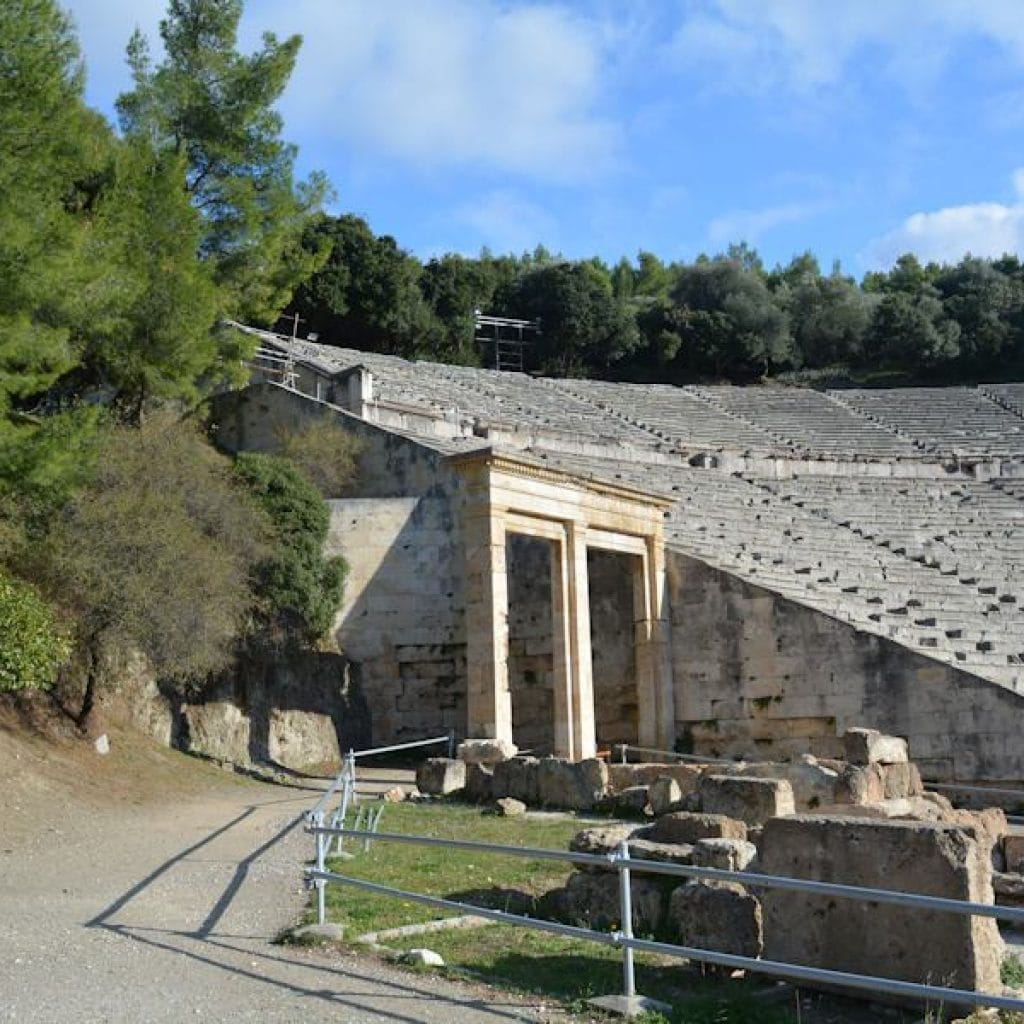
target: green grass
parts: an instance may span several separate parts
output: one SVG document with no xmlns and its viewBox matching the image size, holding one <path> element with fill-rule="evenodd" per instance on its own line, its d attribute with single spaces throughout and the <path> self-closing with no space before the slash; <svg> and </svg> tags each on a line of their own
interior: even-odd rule
<svg viewBox="0 0 1024 1024">
<path fill-rule="evenodd" d="M 622 951 L 594 943 L 511 926 L 493 925 L 477 929 L 442 931 L 386 943 L 397 951 L 425 945 L 441 954 L 450 971 L 520 991 L 542 994 L 579 1008 L 592 996 L 622 992 Z M 563 886 L 571 868 L 564 863 L 377 841 L 365 855 L 360 842 L 347 845 L 356 858 L 328 862 L 339 873 L 387 885 L 530 916 L 543 916 L 538 902 L 549 890 Z M 761 1004 L 750 996 L 751 987 L 763 987 L 764 982 L 725 981 L 716 977 L 703 977 L 697 968 L 675 960 L 636 955 L 638 991 L 675 1005 L 670 1024 L 791 1024 L 792 1015 L 777 1006 Z M 569 816 L 500 818 L 467 806 L 399 804 L 385 808 L 380 831 L 483 841 L 497 844 L 565 850 L 572 835 L 587 824 Z M 456 915 L 407 900 L 374 894 L 334 883 L 327 888 L 328 920 L 344 924 L 348 937 Z"/>
<path fill-rule="evenodd" d="M 1024 965 L 1018 955 L 1010 954 L 1002 961 L 1000 974 L 1003 984 L 1016 988 L 1024 988 Z"/>
<path fill-rule="evenodd" d="M 418 892 L 522 914 L 534 912 L 537 897 L 565 882 L 569 866 L 555 862 L 377 841 L 365 855 L 359 842 L 346 847 L 356 854 L 355 860 L 328 862 L 331 869 L 350 876 Z M 570 817 L 510 818 L 484 815 L 476 808 L 454 805 L 432 806 L 409 804 L 386 806 L 379 830 L 383 831 L 455 839 L 470 839 L 498 844 L 567 850 L 569 840 L 584 824 Z M 328 919 L 345 925 L 349 936 L 457 915 L 405 900 L 372 894 L 334 883 L 327 888 Z"/>
</svg>

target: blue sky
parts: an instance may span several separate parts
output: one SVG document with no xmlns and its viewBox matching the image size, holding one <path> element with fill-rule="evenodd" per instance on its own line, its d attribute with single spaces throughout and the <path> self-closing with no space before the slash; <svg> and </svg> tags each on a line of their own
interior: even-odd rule
<svg viewBox="0 0 1024 1024">
<path fill-rule="evenodd" d="M 242 24 L 242 48 L 254 49 L 263 30 L 305 37 L 297 70 L 281 103 L 286 137 L 300 146 L 299 170 L 323 169 L 337 192 L 336 212 L 354 212 L 422 258 L 445 252 L 522 251 L 540 242 L 572 259 L 597 255 L 611 261 L 647 248 L 667 260 L 692 258 L 745 239 L 772 265 L 810 248 L 827 270 L 835 258 L 858 277 L 910 249 L 925 259 L 955 261 L 966 251 L 987 257 L 1024 249 L 1024 9 L 1020 0 L 599 0 L 542 3 L 485 0 L 249 0 Z M 116 94 L 126 86 L 123 47 L 136 24 L 155 40 L 164 0 L 69 0 L 87 60 L 89 101 L 109 113 Z"/>
</svg>

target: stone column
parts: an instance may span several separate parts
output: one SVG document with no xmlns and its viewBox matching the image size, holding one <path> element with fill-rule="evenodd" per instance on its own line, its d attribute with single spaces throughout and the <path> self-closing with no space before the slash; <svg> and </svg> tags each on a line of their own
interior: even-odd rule
<svg viewBox="0 0 1024 1024">
<path fill-rule="evenodd" d="M 506 532 L 503 511 L 491 507 L 487 500 L 466 509 L 464 521 L 466 572 L 467 702 L 467 736 L 475 738 L 496 738 L 512 741 L 512 710 L 508 671 L 508 593 L 506 569 Z"/>
<path fill-rule="evenodd" d="M 553 738 L 555 756 L 574 759 L 575 737 L 573 714 L 573 657 L 571 647 L 571 629 L 570 613 L 572 604 L 570 590 L 570 568 L 567 553 L 569 549 L 567 530 L 562 541 L 552 541 L 550 565 L 551 579 L 552 633 Z"/>
<path fill-rule="evenodd" d="M 640 745 L 670 750 L 674 735 L 674 705 L 665 567 L 663 546 L 657 538 L 647 538 L 645 555 L 637 558 L 634 579 L 634 630 L 638 700 L 638 741 Z"/>
<path fill-rule="evenodd" d="M 572 703 L 573 743 L 571 757 L 575 760 L 590 758 L 596 755 L 596 732 L 594 706 L 587 557 L 586 526 L 580 523 L 570 523 L 568 529 L 568 576 L 570 651 L 572 674 Z"/>
</svg>

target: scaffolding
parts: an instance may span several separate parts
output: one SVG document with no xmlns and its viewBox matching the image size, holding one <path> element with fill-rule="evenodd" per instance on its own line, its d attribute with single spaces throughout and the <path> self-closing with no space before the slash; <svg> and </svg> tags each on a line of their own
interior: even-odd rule
<svg viewBox="0 0 1024 1024">
<path fill-rule="evenodd" d="M 540 335 L 540 319 L 528 320 L 486 315 L 477 310 L 475 314 L 475 341 L 493 354 L 494 369 L 503 371 L 524 372 L 525 366 L 524 350 L 526 345 L 531 343 L 532 339 L 529 335 Z"/>
</svg>

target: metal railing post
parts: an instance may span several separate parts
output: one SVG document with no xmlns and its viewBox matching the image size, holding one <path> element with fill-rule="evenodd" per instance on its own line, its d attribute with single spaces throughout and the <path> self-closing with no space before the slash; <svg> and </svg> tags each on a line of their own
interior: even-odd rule
<svg viewBox="0 0 1024 1024">
<path fill-rule="evenodd" d="M 317 878 L 314 883 L 317 891 L 317 908 L 318 924 L 322 926 L 326 923 L 326 905 L 325 901 L 326 889 L 326 880 L 322 878 Z M 319 873 L 326 870 L 325 857 L 325 839 L 329 842 L 329 838 L 319 832 L 316 835 L 316 868 Z M 324 812 L 316 812 L 315 823 L 318 828 L 322 828 L 324 824 Z"/>
<path fill-rule="evenodd" d="M 622 937 L 628 940 L 633 939 L 632 920 L 631 873 L 629 866 L 630 855 L 627 841 L 623 840 L 619 845 L 615 859 L 619 875 L 620 917 Z M 624 996 L 631 1000 L 636 994 L 635 983 L 633 947 L 627 943 L 623 948 L 623 980 Z"/>
</svg>

